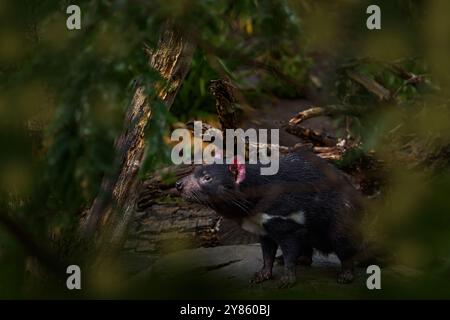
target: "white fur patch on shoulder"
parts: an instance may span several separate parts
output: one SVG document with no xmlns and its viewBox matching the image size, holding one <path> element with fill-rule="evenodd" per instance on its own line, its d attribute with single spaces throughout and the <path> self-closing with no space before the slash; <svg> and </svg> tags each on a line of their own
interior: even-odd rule
<svg viewBox="0 0 450 320">
<path fill-rule="evenodd" d="M 264 227 L 264 223 L 272 219 L 277 218 L 285 220 L 290 220 L 298 224 L 303 225 L 305 224 L 305 216 L 303 211 L 294 212 L 287 216 L 279 216 L 269 215 L 265 213 L 259 213 L 250 217 L 243 219 L 241 225 L 242 229 L 254 234 L 259 235 L 266 235 L 267 233 Z"/>
<path fill-rule="evenodd" d="M 290 214 L 287 218 L 297 223 L 297 224 L 301 224 L 301 225 L 305 224 L 305 216 L 303 211 L 298 211 Z"/>
<path fill-rule="evenodd" d="M 251 233 L 259 235 L 264 235 L 266 234 L 266 230 L 264 228 L 263 224 L 270 219 L 271 216 L 265 213 L 259 213 L 257 214 L 243 219 L 241 225 L 242 229 L 243 229 Z"/>
<path fill-rule="evenodd" d="M 266 215 L 268 218 L 264 221 L 267 221 L 271 219 L 275 219 L 276 218 L 286 220 L 290 220 L 296 223 L 301 225 L 305 224 L 305 216 L 303 211 L 296 211 L 298 212 L 294 212 L 287 216 L 281 216 L 271 215 L 273 216 Z"/>
</svg>

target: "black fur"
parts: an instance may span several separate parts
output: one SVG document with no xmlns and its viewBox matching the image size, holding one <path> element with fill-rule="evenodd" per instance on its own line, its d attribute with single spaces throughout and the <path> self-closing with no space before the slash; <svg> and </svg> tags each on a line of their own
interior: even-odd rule
<svg viewBox="0 0 450 320">
<path fill-rule="evenodd" d="M 282 286 L 291 285 L 295 280 L 295 263 L 300 256 L 311 263 L 313 248 L 325 253 L 335 252 L 341 261 L 342 269 L 338 276 L 338 282 L 352 282 L 354 258 L 360 249 L 362 240 L 359 230 L 359 223 L 361 215 L 361 199 L 359 194 L 344 175 L 344 174 L 322 159 L 309 152 L 304 151 L 286 155 L 280 159 L 279 172 L 275 175 L 264 176 L 260 174 L 260 165 L 245 164 L 245 180 L 236 184 L 236 174 L 237 166 L 215 164 L 198 166 L 191 175 L 177 182 L 177 187 L 184 197 L 190 200 L 208 205 L 221 215 L 241 223 L 247 219 L 262 213 L 272 217 L 262 224 L 264 234 L 260 235 L 264 261 L 264 266 L 254 277 L 255 283 L 271 278 L 276 249 L 281 247 L 286 271 L 282 279 Z M 303 213 L 304 220 L 301 224 L 286 217 L 299 211 Z"/>
</svg>

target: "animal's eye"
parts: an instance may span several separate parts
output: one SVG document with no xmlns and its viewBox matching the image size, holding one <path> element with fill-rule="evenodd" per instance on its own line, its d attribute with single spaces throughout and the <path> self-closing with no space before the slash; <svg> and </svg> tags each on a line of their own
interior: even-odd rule
<svg viewBox="0 0 450 320">
<path fill-rule="evenodd" d="M 208 182 L 212 180 L 212 177 L 208 175 L 204 175 L 203 180 L 206 182 Z"/>
</svg>

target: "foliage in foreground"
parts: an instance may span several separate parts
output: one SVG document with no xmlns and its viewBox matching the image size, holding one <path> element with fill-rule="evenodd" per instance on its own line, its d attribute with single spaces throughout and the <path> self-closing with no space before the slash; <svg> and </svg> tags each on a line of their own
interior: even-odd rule
<svg viewBox="0 0 450 320">
<path fill-rule="evenodd" d="M 102 176 L 113 169 L 113 143 L 121 129 L 123 114 L 136 83 L 148 84 L 148 95 L 152 98 L 151 84 L 159 79 L 147 66 L 143 45 L 154 46 L 163 23 L 169 18 L 198 46 L 192 68 L 169 114 L 161 105 L 155 103 L 153 119 L 148 128 L 148 151 L 144 170 L 151 170 L 167 162 L 167 149 L 164 140 L 171 123 L 209 116 L 215 109 L 208 91 L 209 80 L 229 76 L 253 103 L 272 96 L 294 98 L 309 84 L 309 67 L 321 64 L 315 52 L 332 56 L 338 68 L 331 69 L 329 79 L 323 79 L 320 94 L 331 96 L 327 103 L 364 107 L 364 111 L 358 115 L 335 116 L 336 121 L 350 121 L 349 132 L 343 130 L 340 135 L 358 140 L 364 151 L 374 151 L 378 159 L 387 164 L 389 183 L 380 198 L 374 201 L 372 208 L 377 217 L 374 228 L 377 237 L 396 252 L 400 263 L 425 270 L 425 275 L 412 286 L 402 286 L 394 279 L 386 296 L 413 289 L 414 296 L 449 296 L 444 284 L 449 272 L 450 248 L 447 192 L 450 180 L 448 169 L 449 149 L 449 48 L 444 46 L 450 27 L 446 14 L 450 9 L 445 1 L 386 1 L 383 5 L 383 32 L 368 33 L 364 26 L 366 1 L 325 4 L 314 1 L 241 1 L 237 2 L 195 1 L 78 1 L 83 11 L 83 28 L 81 32 L 69 32 L 65 27 L 65 1 L 14 1 L 0 6 L 0 122 L 2 155 L 1 160 L 0 211 L 0 297 L 40 296 L 47 290 L 49 296 L 60 296 L 61 283 L 36 270 L 36 263 L 29 256 L 52 257 L 46 264 L 58 264 L 60 259 L 71 260 L 75 234 L 80 215 L 97 194 Z M 92 286 L 91 296 L 111 296 L 120 289 L 127 275 L 115 261 L 93 269 L 86 279 Z M 350 70 L 379 83 L 394 97 L 381 101 L 375 93 L 349 75 Z M 423 79 L 416 85 L 392 70 L 397 67 Z M 54 283 L 51 289 L 31 286 L 37 278 L 43 283 Z M 320 296 L 329 297 L 332 289 Z M 296 298 L 300 293 L 290 292 Z"/>
</svg>

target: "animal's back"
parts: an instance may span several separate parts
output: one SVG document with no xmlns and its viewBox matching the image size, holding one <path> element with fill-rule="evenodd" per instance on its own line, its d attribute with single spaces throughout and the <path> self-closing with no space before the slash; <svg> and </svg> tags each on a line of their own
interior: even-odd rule
<svg viewBox="0 0 450 320">
<path fill-rule="evenodd" d="M 279 169 L 277 174 L 270 176 L 259 175 L 260 165 L 247 165 L 247 178 L 242 185 L 242 190 L 254 195 L 261 203 L 256 210 L 266 210 L 269 214 L 282 215 L 289 215 L 296 209 L 304 211 L 305 213 L 322 221 L 328 216 L 333 216 L 341 212 L 358 215 L 360 211 L 360 194 L 352 185 L 347 177 L 340 171 L 323 159 L 309 152 L 303 151 L 289 154 L 280 158 Z"/>
</svg>

